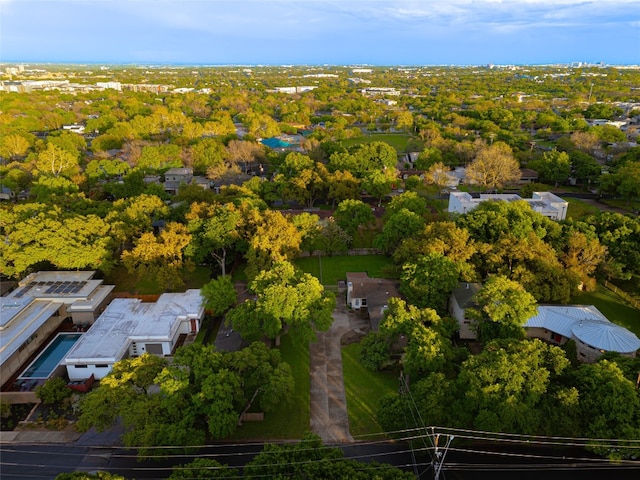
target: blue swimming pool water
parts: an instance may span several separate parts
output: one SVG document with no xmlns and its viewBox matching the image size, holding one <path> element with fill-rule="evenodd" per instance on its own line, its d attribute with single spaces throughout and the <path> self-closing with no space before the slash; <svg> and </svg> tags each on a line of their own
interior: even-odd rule
<svg viewBox="0 0 640 480">
<path fill-rule="evenodd" d="M 76 333 L 59 333 L 54 339 L 20 376 L 20 378 L 41 379 L 47 379 L 56 368 L 71 348 L 82 334 Z"/>
</svg>

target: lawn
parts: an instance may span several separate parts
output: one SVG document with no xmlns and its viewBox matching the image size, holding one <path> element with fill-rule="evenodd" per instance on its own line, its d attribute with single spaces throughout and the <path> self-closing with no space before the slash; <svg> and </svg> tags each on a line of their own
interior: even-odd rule
<svg viewBox="0 0 640 480">
<path fill-rule="evenodd" d="M 633 308 L 629 305 L 620 297 L 605 287 L 598 284 L 597 291 L 584 293 L 572 299 L 572 303 L 586 305 L 594 305 L 611 321 L 628 329 L 640 337 L 640 310 Z"/>
<path fill-rule="evenodd" d="M 282 359 L 291 366 L 295 380 L 294 392 L 287 404 L 282 404 L 277 410 L 265 414 L 265 420 L 261 422 L 246 422 L 229 439 L 236 440 L 266 440 L 301 439 L 304 433 L 310 430 L 310 399 L 309 352 L 308 343 L 294 342 L 286 334 L 282 339 L 280 350 L 282 355 Z"/>
<path fill-rule="evenodd" d="M 406 134 L 397 133 L 395 134 L 390 133 L 382 134 L 373 133 L 354 138 L 342 140 L 341 142 L 345 147 L 362 144 L 376 142 L 383 142 L 387 143 L 396 149 L 397 152 L 402 153 L 406 151 L 407 144 L 408 144 L 412 137 Z"/>
<path fill-rule="evenodd" d="M 115 285 L 115 292 L 128 292 L 145 295 L 150 294 L 162 294 L 164 290 L 158 286 L 154 279 L 147 277 L 140 279 L 133 275 L 129 274 L 124 267 L 118 266 L 109 274 L 105 276 L 104 283 L 108 285 Z M 211 271 L 208 267 L 197 266 L 194 271 L 184 275 L 185 281 L 185 287 L 182 289 L 200 288 L 210 280 Z"/>
<path fill-rule="evenodd" d="M 376 415 L 378 400 L 384 395 L 397 392 L 398 388 L 398 377 L 397 372 L 373 372 L 364 368 L 359 361 L 361 346 L 358 342 L 342 348 L 342 355 L 344 382 L 350 430 L 351 435 L 357 438 L 363 436 L 362 440 L 372 440 L 378 438 L 387 438 L 381 432 L 383 431 L 376 419 Z"/>
<path fill-rule="evenodd" d="M 598 214 L 600 211 L 600 209 L 581 200 L 573 198 L 564 198 L 568 201 L 569 205 L 567 213 L 567 218 L 572 218 L 570 219 L 576 220 L 580 219 L 588 215 L 594 214 Z"/>
<path fill-rule="evenodd" d="M 336 285 L 339 280 L 345 280 L 347 272 L 367 272 L 370 277 L 380 277 L 385 278 L 389 276 L 385 274 L 385 267 L 391 266 L 392 262 L 390 258 L 382 255 L 364 255 L 360 256 L 332 256 L 334 257 L 323 256 L 320 258 L 316 256 L 298 258 L 293 262 L 302 270 L 319 278 L 323 285 Z"/>
</svg>

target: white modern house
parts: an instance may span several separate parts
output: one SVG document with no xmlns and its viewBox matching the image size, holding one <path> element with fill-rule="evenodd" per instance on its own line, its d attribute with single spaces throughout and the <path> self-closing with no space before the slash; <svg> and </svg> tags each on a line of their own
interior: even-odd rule
<svg viewBox="0 0 640 480">
<path fill-rule="evenodd" d="M 19 373 L 27 361 L 53 334 L 65 319 L 71 318 L 75 325 L 84 327 L 91 324 L 107 304 L 114 286 L 104 285 L 101 279 L 93 279 L 95 271 L 43 271 L 30 274 L 18 283 L 18 287 L 6 296 L 0 297 L 0 384 L 3 384 Z"/>
<path fill-rule="evenodd" d="M 122 298 L 114 299 L 86 333 L 70 349 L 63 362 L 66 367 L 70 381 L 80 381 L 88 379 L 93 375 L 95 379 L 100 379 L 110 372 L 113 364 L 124 358 L 138 356 L 147 353 L 162 356 L 170 356 L 188 335 L 195 335 L 199 330 L 205 313 L 200 290 L 192 289 L 182 293 L 166 293 L 161 295 L 156 302 L 146 302 L 133 298 Z"/>
<path fill-rule="evenodd" d="M 448 210 L 451 213 L 457 213 L 464 214 L 474 209 L 481 203 L 487 201 L 502 201 L 511 202 L 523 200 L 529 204 L 533 210 L 553 220 L 565 220 L 568 207 L 568 202 L 550 192 L 534 192 L 531 199 L 523 198 L 516 194 L 482 194 L 478 197 L 474 197 L 467 192 L 450 192 Z"/>
</svg>

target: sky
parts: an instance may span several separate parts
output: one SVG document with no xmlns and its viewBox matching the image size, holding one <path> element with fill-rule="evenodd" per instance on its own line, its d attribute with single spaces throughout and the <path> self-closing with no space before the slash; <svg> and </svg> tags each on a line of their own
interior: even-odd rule
<svg viewBox="0 0 640 480">
<path fill-rule="evenodd" d="M 334 65 L 430 65 L 543 64 L 581 62 L 617 65 L 640 64 L 640 0 L 343 0 L 339 1 L 281 0 L 0 0 L 0 62 L 115 63 L 135 64 Z"/>
</svg>

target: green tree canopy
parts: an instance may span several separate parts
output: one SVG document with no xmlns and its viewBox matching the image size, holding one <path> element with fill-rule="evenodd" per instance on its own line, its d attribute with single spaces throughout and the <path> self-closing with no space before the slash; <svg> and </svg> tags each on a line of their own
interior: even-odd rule
<svg viewBox="0 0 640 480">
<path fill-rule="evenodd" d="M 510 280 L 506 277 L 498 275 L 490 277 L 475 296 L 475 301 L 478 305 L 474 327 L 481 339 L 485 341 L 497 338 L 524 338 L 524 331 L 523 326 L 527 320 L 537 314 L 537 307 L 534 297 L 530 294 L 517 282 Z"/>
</svg>

